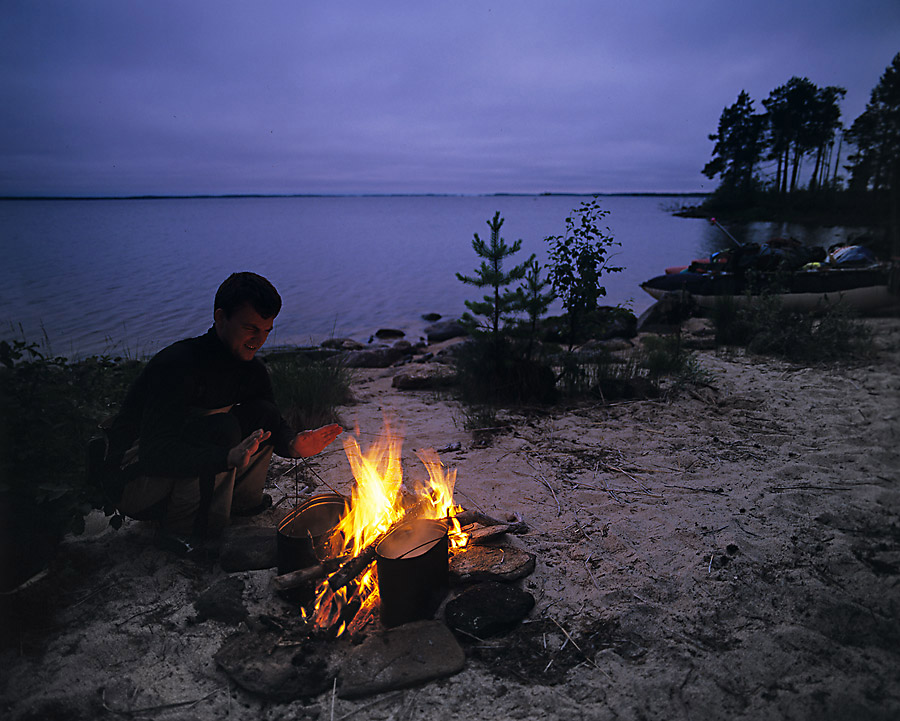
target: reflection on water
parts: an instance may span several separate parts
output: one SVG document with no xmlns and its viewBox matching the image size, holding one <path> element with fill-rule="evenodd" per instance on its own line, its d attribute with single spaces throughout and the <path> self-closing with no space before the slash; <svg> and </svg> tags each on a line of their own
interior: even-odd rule
<svg viewBox="0 0 900 721">
<path fill-rule="evenodd" d="M 399 328 L 413 341 L 422 336 L 426 323 L 420 316 L 431 311 L 452 318 L 465 311 L 464 300 L 478 298 L 479 291 L 456 280 L 456 271 L 470 274 L 480 262 L 471 247 L 473 233 L 489 238 L 487 222 L 498 209 L 505 220 L 501 234 L 508 242 L 523 239 L 520 261 L 532 253 L 546 261 L 545 237 L 564 233 L 566 217 L 586 198 L 567 196 L 422 197 L 360 197 L 49 201 L 0 201 L 4 262 L 0 267 L 0 337 L 48 338 L 54 353 L 73 355 L 115 351 L 142 356 L 180 338 L 203 333 L 211 325 L 215 289 L 230 272 L 250 269 L 271 278 L 285 301 L 269 345 L 317 343 L 330 336 L 350 336 L 366 342 L 379 327 Z M 674 218 L 670 209 L 683 198 L 600 196 L 599 205 L 611 213 L 603 221 L 620 245 L 610 263 L 626 267 L 624 272 L 604 278 L 607 304 L 624 304 L 639 313 L 653 302 L 638 285 L 670 265 L 679 265 L 732 245 L 724 234 L 705 220 Z M 737 239 L 760 241 L 776 235 L 792 235 L 806 243 L 828 245 L 859 233 L 852 229 L 818 229 L 758 223 L 728 228 Z"/>
</svg>

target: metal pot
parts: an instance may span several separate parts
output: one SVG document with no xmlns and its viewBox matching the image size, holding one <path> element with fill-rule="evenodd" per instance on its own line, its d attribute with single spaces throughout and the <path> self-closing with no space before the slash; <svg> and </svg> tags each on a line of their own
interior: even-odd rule
<svg viewBox="0 0 900 721">
<path fill-rule="evenodd" d="M 379 590 L 381 601 L 380 616 L 383 626 L 390 627 L 413 621 L 432 618 L 447 592 L 449 585 L 449 559 L 448 524 L 446 520 L 416 519 L 400 525 L 376 546 L 376 562 Z"/>
<path fill-rule="evenodd" d="M 339 520 L 348 512 L 349 503 L 346 498 L 336 493 L 317 494 L 290 512 L 279 524 L 277 534 L 277 555 L 278 573 L 283 574 L 320 563 L 324 560 L 335 557 L 339 552 L 342 539 L 340 534 L 334 533 Z"/>
</svg>

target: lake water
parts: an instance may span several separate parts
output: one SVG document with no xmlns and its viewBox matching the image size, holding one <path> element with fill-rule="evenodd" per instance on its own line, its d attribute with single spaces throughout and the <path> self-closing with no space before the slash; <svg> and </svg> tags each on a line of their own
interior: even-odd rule
<svg viewBox="0 0 900 721">
<path fill-rule="evenodd" d="M 285 301 L 268 345 L 311 345 L 331 336 L 368 340 L 379 327 L 398 328 L 415 342 L 428 324 L 420 316 L 433 311 L 449 318 L 463 313 L 465 299 L 480 298 L 481 292 L 456 280 L 455 272 L 471 274 L 480 262 L 470 246 L 474 232 L 489 239 L 488 221 L 497 210 L 505 219 L 501 234 L 508 242 L 523 239 L 519 262 L 534 252 L 542 262 L 546 259 L 546 236 L 564 233 L 566 217 L 586 198 L 571 196 L 383 196 L 343 197 L 0 201 L 0 338 L 49 344 L 51 352 L 72 357 L 96 353 L 151 354 L 174 340 L 203 333 L 212 324 L 212 301 L 218 285 L 233 271 L 252 270 L 270 278 Z M 604 224 L 620 244 L 612 263 L 627 270 L 605 277 L 608 304 L 625 304 L 638 314 L 653 302 L 638 284 L 672 266 L 729 246 L 731 241 L 708 221 L 673 217 L 672 208 L 698 199 L 659 197 L 601 196 L 597 202 L 609 212 Z M 729 229 L 741 242 L 789 234 L 809 244 L 827 245 L 853 236 L 853 229 L 756 224 Z"/>
</svg>

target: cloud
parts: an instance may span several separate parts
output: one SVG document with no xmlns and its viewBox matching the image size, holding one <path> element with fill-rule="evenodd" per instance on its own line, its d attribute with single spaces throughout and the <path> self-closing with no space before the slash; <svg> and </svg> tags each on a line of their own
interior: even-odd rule
<svg viewBox="0 0 900 721">
<path fill-rule="evenodd" d="M 149 4 L 18 0 L 8 3 L 0 32 L 0 90 L 8 100 L 0 118 L 0 194 L 97 194 L 275 192 L 538 192 L 542 190 L 698 190 L 709 185 L 700 173 L 712 149 L 706 135 L 715 130 L 719 114 L 745 88 L 757 102 L 794 75 L 849 88 L 844 107 L 847 124 L 863 110 L 870 91 L 895 53 L 900 6 L 892 0 L 864 2 L 865 10 L 841 2 L 677 3 L 666 2 L 610 3 L 585 0 L 430 3 L 156 2 Z"/>
</svg>

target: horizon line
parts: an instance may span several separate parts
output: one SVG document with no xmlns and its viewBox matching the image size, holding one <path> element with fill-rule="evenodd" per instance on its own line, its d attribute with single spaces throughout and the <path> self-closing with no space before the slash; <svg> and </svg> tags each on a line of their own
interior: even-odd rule
<svg viewBox="0 0 900 721">
<path fill-rule="evenodd" d="M 165 199 L 229 199 L 252 198 L 301 198 L 374 197 L 561 197 L 694 197 L 711 195 L 712 191 L 628 191 L 606 192 L 576 192 L 505 192 L 483 193 L 225 193 L 113 195 L 1 195 L 0 201 L 33 200 L 142 200 Z"/>
</svg>

